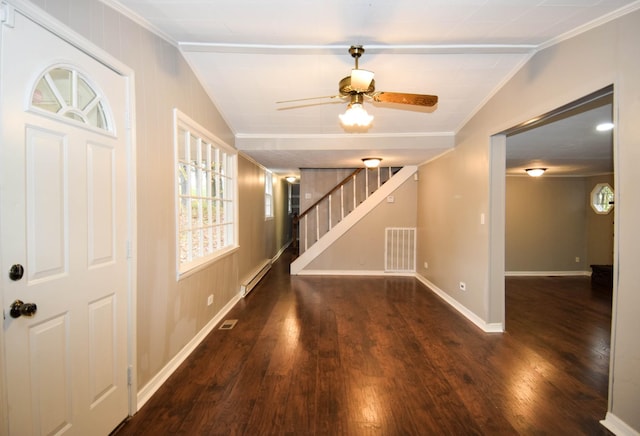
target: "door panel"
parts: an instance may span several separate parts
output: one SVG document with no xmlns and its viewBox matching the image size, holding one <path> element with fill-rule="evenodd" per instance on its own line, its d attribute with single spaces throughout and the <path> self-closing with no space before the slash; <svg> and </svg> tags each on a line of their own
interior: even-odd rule
<svg viewBox="0 0 640 436">
<path fill-rule="evenodd" d="M 115 155 L 113 147 L 103 144 L 90 143 L 87 148 L 88 152 L 88 162 L 87 177 L 89 194 L 88 199 L 88 230 L 89 258 L 88 262 L 91 267 L 95 267 L 114 261 L 115 237 L 115 197 L 114 193 L 115 187 L 114 173 L 115 169 Z"/>
<path fill-rule="evenodd" d="M 31 383 L 30 393 L 33 410 L 33 424 L 34 434 L 55 434 L 71 427 L 72 419 L 72 394 L 71 377 L 72 371 L 69 351 L 70 325 L 68 312 L 29 327 L 29 339 L 30 347 L 29 354 L 31 361 L 29 379 Z M 13 396 L 10 400 L 10 406 L 13 400 Z"/>
<path fill-rule="evenodd" d="M 127 85 L 125 78 L 16 12 L 14 27 L 2 26 L 0 136 L 0 234 L 3 302 L 8 305 L 17 300 L 37 304 L 36 315 L 13 318 L 7 315 L 3 323 L 10 434 L 107 434 L 128 415 L 127 354 L 127 298 L 128 282 L 127 235 L 127 142 L 124 136 Z M 64 108 L 75 104 L 97 107 L 94 98 L 101 98 L 108 116 L 93 125 L 84 123 L 81 110 L 62 113 L 47 112 L 48 107 Z M 40 79 L 49 70 L 56 86 L 65 91 L 61 103 L 48 105 L 47 99 L 56 98 L 56 92 L 48 92 Z M 21 280 L 11 280 L 6 273 L 14 263 L 23 265 L 25 273 Z"/>
<path fill-rule="evenodd" d="M 34 126 L 27 126 L 25 146 L 26 151 L 27 245 L 27 264 L 28 282 L 32 284 L 37 281 L 52 279 L 68 271 L 67 217 L 68 207 L 66 183 L 68 166 L 65 134 L 61 132 L 50 132 Z"/>
</svg>

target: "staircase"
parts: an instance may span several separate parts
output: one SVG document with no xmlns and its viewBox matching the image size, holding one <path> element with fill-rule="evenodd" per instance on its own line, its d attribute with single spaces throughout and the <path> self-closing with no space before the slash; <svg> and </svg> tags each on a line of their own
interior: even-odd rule
<svg viewBox="0 0 640 436">
<path fill-rule="evenodd" d="M 299 237 L 298 245 L 300 254 L 291 265 L 291 274 L 295 275 L 300 273 L 306 266 L 376 206 L 383 201 L 418 171 L 416 166 L 408 166 L 401 169 L 386 168 L 370 169 L 359 168 L 337 185 L 323 197 L 299 215 L 296 220 Z"/>
</svg>

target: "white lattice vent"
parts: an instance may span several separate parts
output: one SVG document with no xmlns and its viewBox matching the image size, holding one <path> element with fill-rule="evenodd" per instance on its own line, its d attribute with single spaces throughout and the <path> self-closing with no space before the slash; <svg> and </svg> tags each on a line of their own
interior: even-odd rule
<svg viewBox="0 0 640 436">
<path fill-rule="evenodd" d="M 385 228 L 385 272 L 415 272 L 416 266 L 416 228 L 394 228 Z"/>
</svg>

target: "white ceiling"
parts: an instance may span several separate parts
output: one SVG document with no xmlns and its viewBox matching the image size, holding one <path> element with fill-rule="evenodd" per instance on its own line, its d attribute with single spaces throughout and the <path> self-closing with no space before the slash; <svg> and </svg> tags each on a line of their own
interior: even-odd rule
<svg viewBox="0 0 640 436">
<path fill-rule="evenodd" d="M 422 163 L 452 147 L 454 134 L 496 90 L 538 49 L 610 18 L 638 8 L 640 2 L 627 0 L 275 0 L 103 0 L 154 30 L 179 47 L 236 136 L 236 146 L 264 166 L 282 174 L 295 173 L 299 168 L 344 167 L 361 166 L 360 158 L 372 155 L 382 157 L 384 164 L 396 166 Z M 434 110 L 404 105 L 365 102 L 365 109 L 376 118 L 367 132 L 348 132 L 339 124 L 338 115 L 346 110 L 346 101 L 328 98 L 280 104 L 276 101 L 337 95 L 339 79 L 349 75 L 354 63 L 347 49 L 353 44 L 363 45 L 366 51 L 360 61 L 360 68 L 375 71 L 376 90 L 438 95 L 440 101 Z M 535 144 L 546 143 L 538 137 Z M 519 156 L 508 156 L 512 162 Z"/>
</svg>

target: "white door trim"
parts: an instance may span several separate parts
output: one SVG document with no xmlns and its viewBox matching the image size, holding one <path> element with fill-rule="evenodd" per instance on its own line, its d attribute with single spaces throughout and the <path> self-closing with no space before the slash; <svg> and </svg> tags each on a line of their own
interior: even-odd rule
<svg viewBox="0 0 640 436">
<path fill-rule="evenodd" d="M 100 62 L 125 78 L 127 90 L 127 124 L 123 133 L 127 146 L 127 183 L 128 195 L 127 202 L 128 206 L 127 215 L 128 286 L 127 293 L 127 348 L 128 352 L 127 361 L 130 382 L 129 387 L 129 414 L 133 415 L 137 410 L 136 333 L 137 260 L 136 189 L 136 175 L 135 94 L 135 73 L 132 69 L 110 54 L 34 5 L 23 0 L 3 0 L 1 18 L 10 24 L 12 13 L 19 12 L 83 52 Z M 4 365 L 5 354 L 4 334 L 0 334 L 0 404 L 0 416 L 5 424 L 0 427 L 0 435 L 8 434 L 8 410 L 6 386 L 6 375 Z M 0 291 L 0 304 L 4 315 L 6 303 L 3 299 L 3 293 Z"/>
</svg>

